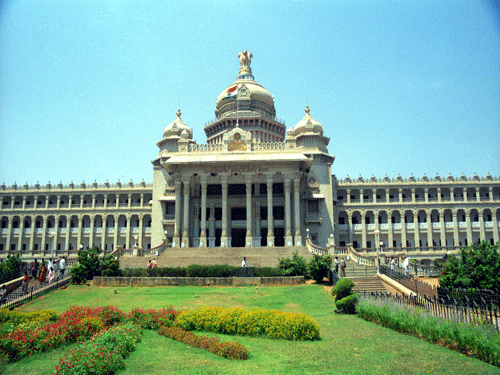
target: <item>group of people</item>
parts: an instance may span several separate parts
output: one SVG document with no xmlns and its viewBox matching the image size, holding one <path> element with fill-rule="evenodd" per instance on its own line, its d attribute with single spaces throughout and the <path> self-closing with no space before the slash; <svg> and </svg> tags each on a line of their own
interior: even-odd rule
<svg viewBox="0 0 500 375">
<path fill-rule="evenodd" d="M 345 277 L 345 270 L 347 266 L 345 259 L 342 259 L 340 263 L 339 264 L 338 257 L 335 257 L 334 260 L 334 273 L 338 275 L 339 266 L 340 264 L 341 273 L 341 277 Z"/>
<path fill-rule="evenodd" d="M 55 273 L 56 267 L 59 266 L 59 278 L 63 278 L 66 270 L 66 257 L 64 256 L 58 260 L 54 261 L 51 257 L 46 265 L 44 258 L 42 259 L 40 265 L 36 258 L 31 264 L 31 278 L 29 275 L 27 271 L 25 272 L 22 284 L 21 294 L 27 293 L 28 289 L 30 278 L 37 279 L 40 285 L 46 282 L 51 283 L 56 280 Z"/>
<path fill-rule="evenodd" d="M 149 263 L 147 268 L 157 268 L 157 264 L 156 259 L 152 259 L 154 260 L 149 260 Z"/>
</svg>

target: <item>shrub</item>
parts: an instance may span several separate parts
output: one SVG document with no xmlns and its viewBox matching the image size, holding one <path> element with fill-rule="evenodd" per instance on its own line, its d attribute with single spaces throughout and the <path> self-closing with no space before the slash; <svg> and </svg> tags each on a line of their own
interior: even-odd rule
<svg viewBox="0 0 500 375">
<path fill-rule="evenodd" d="M 101 275 L 106 277 L 119 276 L 121 273 L 119 267 L 119 262 L 115 257 L 110 254 L 106 254 L 108 255 L 104 255 L 100 263 L 100 271 Z"/>
<path fill-rule="evenodd" d="M 356 306 L 359 316 L 366 320 L 371 321 L 400 332 L 413 335 L 433 343 L 441 342 L 450 347 L 455 348 L 468 355 L 473 354 L 478 358 L 494 365 L 500 365 L 500 336 L 494 327 L 483 324 L 477 325 L 469 323 L 455 322 L 431 315 L 422 309 L 405 307 L 395 302 L 370 299 L 361 299 Z"/>
<path fill-rule="evenodd" d="M 349 279 L 343 278 L 337 282 L 332 290 L 332 295 L 336 297 L 336 299 L 341 299 L 346 297 L 351 294 L 352 289 L 355 285 L 353 281 Z"/>
<path fill-rule="evenodd" d="M 355 308 L 355 304 L 357 300 L 357 294 L 352 294 L 352 289 L 355 284 L 352 280 L 343 278 L 337 282 L 332 290 L 332 295 L 335 296 L 335 302 L 337 309 L 341 312 L 349 314 L 353 314 L 356 312 Z"/>
<path fill-rule="evenodd" d="M 133 324 L 126 324 L 117 326 L 98 334 L 92 339 L 90 343 L 81 343 L 75 350 L 70 351 L 68 355 L 61 359 L 56 367 L 56 375 L 91 374 L 103 375 L 112 374 L 126 366 L 124 360 L 129 353 L 135 349 L 135 343 L 141 340 L 141 328 Z"/>
<path fill-rule="evenodd" d="M 248 311 L 241 308 L 232 308 L 205 307 L 186 311 L 180 314 L 175 321 L 175 325 L 187 330 L 200 330 L 220 333 L 248 335 L 264 335 L 271 338 L 275 338 L 291 340 L 314 340 L 319 339 L 319 326 L 315 320 L 304 314 L 300 313 L 281 312 L 274 310 L 265 310 L 255 309 Z"/>
<path fill-rule="evenodd" d="M 279 262 L 278 268 L 279 268 L 283 276 L 303 276 L 307 277 L 307 264 L 305 258 L 299 255 L 298 252 L 294 252 L 291 259 L 289 258 L 278 258 Z"/>
<path fill-rule="evenodd" d="M 255 267 L 255 277 L 276 277 L 283 276 L 281 271 L 279 268 L 273 267 Z"/>
<path fill-rule="evenodd" d="M 73 283 L 76 284 L 84 283 L 88 280 L 92 280 L 94 276 L 118 276 L 120 273 L 118 261 L 110 254 L 100 257 L 101 251 L 98 247 L 94 247 L 88 250 L 78 250 L 78 262 L 71 270 L 71 278 Z"/>
<path fill-rule="evenodd" d="M 186 270 L 186 277 L 226 277 L 237 276 L 239 268 L 227 265 L 208 265 L 204 266 L 198 265 L 189 265 Z"/>
<path fill-rule="evenodd" d="M 177 316 L 180 312 L 173 309 L 173 307 L 169 307 L 169 309 L 154 310 L 154 309 L 147 310 L 136 308 L 134 308 L 128 317 L 129 321 L 140 326 L 145 329 L 158 329 L 162 325 L 172 325 Z"/>
<path fill-rule="evenodd" d="M 314 254 L 313 257 L 309 261 L 308 268 L 309 272 L 309 276 L 317 282 L 322 282 L 324 277 L 328 276 L 328 274 L 331 268 L 332 263 L 332 259 L 330 255 L 323 256 L 323 255 Z"/>
<path fill-rule="evenodd" d="M 222 357 L 230 359 L 240 359 L 244 360 L 248 359 L 248 351 L 242 344 L 231 342 L 220 342 L 219 338 L 215 337 L 209 338 L 200 335 L 196 335 L 179 327 L 170 327 L 162 326 L 158 331 L 159 334 L 172 339 L 185 343 L 194 347 L 203 349 Z"/>
</svg>

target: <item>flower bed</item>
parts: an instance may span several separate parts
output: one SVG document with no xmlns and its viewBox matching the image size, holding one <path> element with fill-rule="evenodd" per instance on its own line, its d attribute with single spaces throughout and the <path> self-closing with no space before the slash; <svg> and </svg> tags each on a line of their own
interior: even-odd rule
<svg viewBox="0 0 500 375">
<path fill-rule="evenodd" d="M 134 323 L 139 325 L 145 329 L 158 329 L 162 325 L 171 325 L 172 323 L 180 312 L 173 309 L 173 307 L 170 307 L 167 309 L 156 310 L 152 309 L 147 310 L 136 308 L 134 308 L 128 317 L 128 320 Z"/>
<path fill-rule="evenodd" d="M 233 342 L 220 342 L 219 338 L 214 337 L 210 338 L 200 335 L 196 335 L 179 327 L 173 327 L 163 326 L 158 329 L 158 334 L 187 344 L 191 346 L 205 350 L 222 357 L 230 359 L 240 359 L 244 360 L 248 359 L 248 351 L 242 344 Z"/>
<path fill-rule="evenodd" d="M 88 375 L 94 374 L 99 375 L 113 374 L 118 370 L 125 368 L 125 359 L 131 351 L 135 350 L 135 344 L 141 340 L 142 329 L 139 325 L 128 323 L 123 325 L 119 325 L 99 333 L 88 343 L 82 343 L 76 349 L 69 352 L 68 355 L 61 359 L 56 367 L 56 371 L 55 375 L 71 375 L 75 374 Z"/>
<path fill-rule="evenodd" d="M 250 335 L 254 336 L 259 335 L 263 335 L 272 338 L 292 340 L 315 340 L 320 338 L 319 331 L 319 326 L 315 320 L 304 314 L 300 313 L 281 312 L 274 310 L 265 310 L 255 309 L 248 311 L 241 308 L 230 308 L 204 307 L 183 312 L 176 319 L 175 325 L 188 330 L 202 330 L 206 331 L 230 334 Z"/>
</svg>

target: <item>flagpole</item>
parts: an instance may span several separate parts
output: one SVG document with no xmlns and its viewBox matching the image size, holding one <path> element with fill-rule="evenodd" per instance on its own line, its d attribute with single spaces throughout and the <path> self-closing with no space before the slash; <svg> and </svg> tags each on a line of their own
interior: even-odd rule
<svg viewBox="0 0 500 375">
<path fill-rule="evenodd" d="M 237 88 L 237 93 L 236 97 L 237 105 L 237 117 L 236 128 L 240 127 L 239 126 L 239 102 L 238 98 L 239 92 L 239 88 Z"/>
</svg>

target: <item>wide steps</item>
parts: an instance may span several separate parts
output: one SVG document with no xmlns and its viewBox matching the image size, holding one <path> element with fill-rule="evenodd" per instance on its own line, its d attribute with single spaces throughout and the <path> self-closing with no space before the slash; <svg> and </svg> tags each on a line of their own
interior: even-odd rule
<svg viewBox="0 0 500 375">
<path fill-rule="evenodd" d="M 354 291 L 383 292 L 388 292 L 381 280 L 376 277 L 355 277 L 350 279 L 355 283 L 353 290 Z"/>
<path fill-rule="evenodd" d="M 297 252 L 307 260 L 313 256 L 305 247 L 252 247 L 250 248 L 168 248 L 158 256 L 132 257 L 120 257 L 120 266 L 124 268 L 138 268 L 147 267 L 149 259 L 155 259 L 159 267 L 186 267 L 193 264 L 202 265 L 210 265 L 224 264 L 240 267 L 242 260 L 245 256 L 250 267 L 277 267 L 279 263 L 278 258 L 291 258 L 294 252 Z"/>
</svg>

